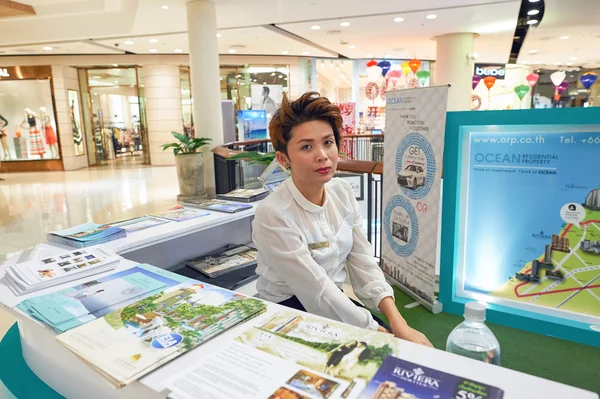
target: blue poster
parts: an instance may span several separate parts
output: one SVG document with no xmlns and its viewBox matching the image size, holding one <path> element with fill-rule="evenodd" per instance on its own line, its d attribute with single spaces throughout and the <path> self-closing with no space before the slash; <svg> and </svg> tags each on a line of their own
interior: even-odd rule
<svg viewBox="0 0 600 399">
<path fill-rule="evenodd" d="M 567 318 L 574 314 L 596 317 L 600 316 L 600 129 L 589 132 L 582 128 L 578 131 L 572 131 L 573 127 L 558 128 L 526 127 L 521 132 L 503 131 L 486 132 L 471 129 L 467 139 L 468 165 L 463 163 L 463 175 L 469 173 L 461 188 L 464 196 L 466 190 L 465 238 L 462 255 L 464 259 L 463 288 L 465 292 L 481 293 L 547 309 L 545 313 L 560 313 Z"/>
<path fill-rule="evenodd" d="M 265 110 L 240 110 L 238 113 L 238 123 L 239 137 L 240 141 L 267 139 L 267 115 Z"/>
</svg>

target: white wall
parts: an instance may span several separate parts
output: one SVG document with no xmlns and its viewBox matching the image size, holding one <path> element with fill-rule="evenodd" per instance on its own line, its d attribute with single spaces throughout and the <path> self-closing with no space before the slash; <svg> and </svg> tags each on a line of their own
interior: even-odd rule
<svg viewBox="0 0 600 399">
<path fill-rule="evenodd" d="M 66 170 L 77 170 L 88 166 L 88 160 L 86 152 L 86 144 L 83 145 L 83 154 L 75 157 L 75 148 L 72 129 L 71 112 L 68 99 L 68 90 L 76 90 L 79 94 L 80 108 L 81 111 L 81 93 L 79 93 L 79 85 L 77 70 L 76 68 L 60 65 L 52 65 L 52 71 L 55 99 L 57 122 L 59 140 L 64 168 Z M 85 124 L 81 123 L 80 129 L 85 141 Z M 83 115 L 79 116 L 83 121 Z"/>
</svg>

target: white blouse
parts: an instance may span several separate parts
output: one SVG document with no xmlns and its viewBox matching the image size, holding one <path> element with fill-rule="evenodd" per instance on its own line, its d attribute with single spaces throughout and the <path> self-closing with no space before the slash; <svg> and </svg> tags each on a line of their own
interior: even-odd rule
<svg viewBox="0 0 600 399">
<path fill-rule="evenodd" d="M 342 179 L 335 178 L 325 185 L 325 200 L 323 206 L 318 206 L 305 199 L 290 177 L 273 193 L 266 198 L 257 208 L 253 224 L 253 240 L 258 249 L 258 263 L 256 272 L 259 276 L 257 287 L 260 298 L 277 303 L 296 295 L 308 312 L 364 328 L 376 330 L 379 326 L 367 310 L 356 306 L 340 289 L 348 273 L 354 292 L 367 308 L 378 312 L 379 301 L 388 296 L 393 297 L 393 290 L 385 280 L 384 275 L 372 254 L 370 244 L 362 230 L 363 221 L 351 186 Z"/>
</svg>

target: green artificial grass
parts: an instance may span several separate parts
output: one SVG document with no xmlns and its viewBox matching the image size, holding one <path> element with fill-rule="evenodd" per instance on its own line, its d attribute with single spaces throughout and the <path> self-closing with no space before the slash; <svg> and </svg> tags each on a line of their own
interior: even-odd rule
<svg viewBox="0 0 600 399">
<path fill-rule="evenodd" d="M 498 339 L 501 351 L 501 366 L 507 368 L 554 381 L 595 392 L 600 394 L 600 348 L 593 347 L 491 323 L 486 323 Z M 433 345 L 438 349 L 445 350 L 447 338 L 452 330 L 465 319 L 461 316 L 447 313 L 443 313 L 435 315 L 421 305 L 407 310 L 405 305 L 415 302 L 412 298 L 398 289 L 394 287 L 397 307 L 410 326 L 424 333 Z M 378 314 L 383 320 L 385 316 Z"/>
</svg>

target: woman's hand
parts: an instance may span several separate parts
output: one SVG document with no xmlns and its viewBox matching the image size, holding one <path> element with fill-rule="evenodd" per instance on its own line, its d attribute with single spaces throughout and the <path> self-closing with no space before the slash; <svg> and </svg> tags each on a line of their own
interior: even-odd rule
<svg viewBox="0 0 600 399">
<path fill-rule="evenodd" d="M 376 331 L 386 333 L 390 333 L 390 331 L 380 325 L 378 326 L 378 330 Z"/>
<path fill-rule="evenodd" d="M 433 346 L 424 334 L 414 329 L 409 326 L 402 319 L 402 322 L 392 323 L 391 328 L 394 335 L 398 338 L 433 348 Z"/>
</svg>

